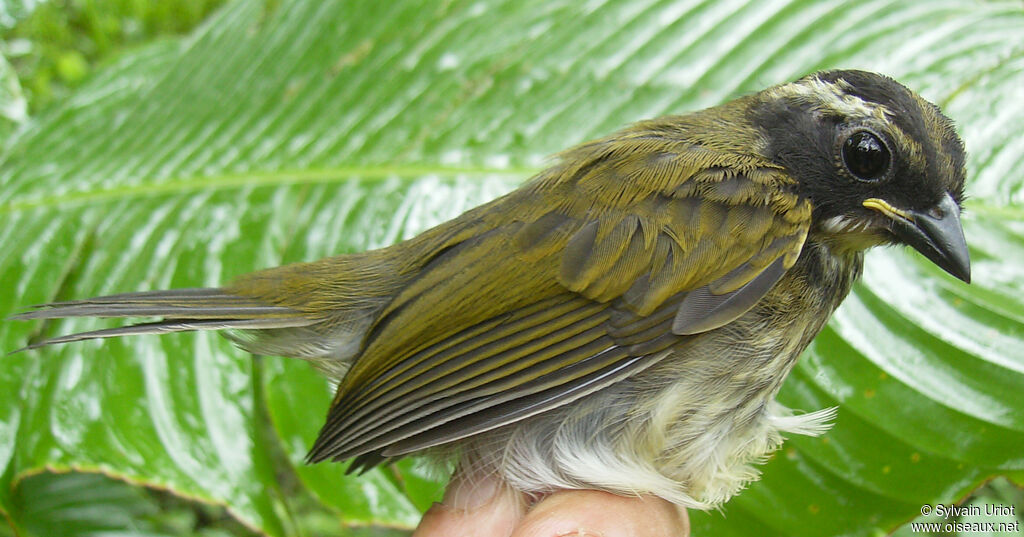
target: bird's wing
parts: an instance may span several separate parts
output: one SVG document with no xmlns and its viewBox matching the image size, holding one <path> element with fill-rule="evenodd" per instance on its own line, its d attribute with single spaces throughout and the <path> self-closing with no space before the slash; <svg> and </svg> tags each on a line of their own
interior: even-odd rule
<svg viewBox="0 0 1024 537">
<path fill-rule="evenodd" d="M 733 172 L 709 159 L 695 165 L 691 152 L 642 146 L 624 155 L 595 153 L 569 160 L 585 164 L 555 169 L 526 187 L 453 223 L 480 230 L 472 233 L 437 233 L 461 238 L 444 244 L 392 301 L 367 336 L 364 350 L 340 386 L 327 420 L 308 458 L 313 461 L 360 456 L 355 467 L 371 466 L 382 459 L 449 442 L 548 410 L 593 392 L 649 366 L 680 338 L 722 326 L 749 310 L 797 260 L 810 220 L 810 205 L 791 192 L 789 178 L 776 169 L 750 165 Z M 500 217 L 513 210 L 516 218 Z"/>
</svg>

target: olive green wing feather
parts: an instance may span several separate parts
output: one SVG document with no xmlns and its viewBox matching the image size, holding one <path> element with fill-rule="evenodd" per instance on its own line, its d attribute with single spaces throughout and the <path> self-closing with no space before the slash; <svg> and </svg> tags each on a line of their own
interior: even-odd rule
<svg viewBox="0 0 1024 537">
<path fill-rule="evenodd" d="M 566 159 L 578 165 L 557 167 L 517 192 L 445 225 L 465 228 L 432 232 L 460 240 L 433 244 L 436 253 L 394 298 L 368 334 L 363 352 L 339 387 L 337 397 L 309 459 L 360 457 L 357 466 L 458 439 L 548 410 L 614 383 L 656 362 L 679 339 L 726 324 L 748 310 L 796 260 L 808 228 L 809 206 L 789 191 L 790 181 L 780 170 L 750 165 L 736 174 L 707 162 L 695 163 L 685 149 L 638 139 L 634 147 L 619 143 L 613 151 L 592 143 L 586 155 Z"/>
</svg>

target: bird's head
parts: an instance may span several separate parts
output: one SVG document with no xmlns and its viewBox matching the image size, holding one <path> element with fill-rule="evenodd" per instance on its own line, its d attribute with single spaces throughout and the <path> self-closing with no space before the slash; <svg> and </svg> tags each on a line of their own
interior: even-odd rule
<svg viewBox="0 0 1024 537">
<path fill-rule="evenodd" d="M 965 182 L 964 147 L 951 122 L 938 108 L 891 78 L 869 72 L 845 70 L 816 73 L 789 84 L 773 87 L 755 96 L 753 107 L 756 126 L 763 135 L 765 151 L 770 159 L 784 167 L 797 179 L 799 191 L 811 201 L 813 208 L 812 234 L 840 249 L 857 250 L 880 244 L 905 244 L 914 248 L 948 272 L 963 281 L 970 281 L 970 260 L 959 217 Z"/>
</svg>

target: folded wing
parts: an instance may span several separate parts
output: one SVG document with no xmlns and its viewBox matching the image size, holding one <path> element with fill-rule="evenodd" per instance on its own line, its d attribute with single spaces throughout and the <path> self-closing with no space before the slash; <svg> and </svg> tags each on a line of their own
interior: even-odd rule
<svg viewBox="0 0 1024 537">
<path fill-rule="evenodd" d="M 472 220 L 482 231 L 443 247 L 391 301 L 368 333 L 363 350 L 340 386 L 326 424 L 308 458 L 313 461 L 358 457 L 354 469 L 371 466 L 386 458 L 438 445 L 513 422 L 569 402 L 617 382 L 657 362 L 680 339 L 718 328 L 748 311 L 796 261 L 806 235 L 810 212 L 808 204 L 789 192 L 790 179 L 775 168 L 752 166 L 738 173 L 704 162 L 695 164 L 682 149 L 639 139 L 636 147 L 604 152 L 597 142 L 585 158 L 566 159 L 581 164 L 553 169 L 530 185 L 491 205 Z"/>
</svg>

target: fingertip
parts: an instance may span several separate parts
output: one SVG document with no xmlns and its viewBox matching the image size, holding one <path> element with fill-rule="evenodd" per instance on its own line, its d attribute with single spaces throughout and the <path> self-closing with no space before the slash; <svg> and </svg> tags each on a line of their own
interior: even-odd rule
<svg viewBox="0 0 1024 537">
<path fill-rule="evenodd" d="M 505 537 L 510 535 L 525 512 L 525 502 L 521 495 L 508 489 L 499 481 L 490 484 L 483 480 L 468 480 L 456 478 L 451 482 L 442 503 L 436 503 L 425 513 L 412 537 Z"/>
<path fill-rule="evenodd" d="M 424 514 L 413 534 L 413 537 L 426 537 L 446 535 L 451 533 L 450 527 L 456 520 L 441 503 L 434 503 Z"/>
<path fill-rule="evenodd" d="M 484 476 L 468 475 L 464 473 L 457 473 L 452 479 L 447 488 L 442 503 L 449 508 L 470 511 L 484 506 L 506 492 L 505 488 L 500 480 L 492 476 Z"/>
<path fill-rule="evenodd" d="M 626 497 L 598 491 L 581 490 L 556 492 L 537 504 L 522 520 L 512 537 L 673 537 L 688 536 L 690 530 L 687 512 L 662 499 L 648 496 L 636 497 Z"/>
</svg>

